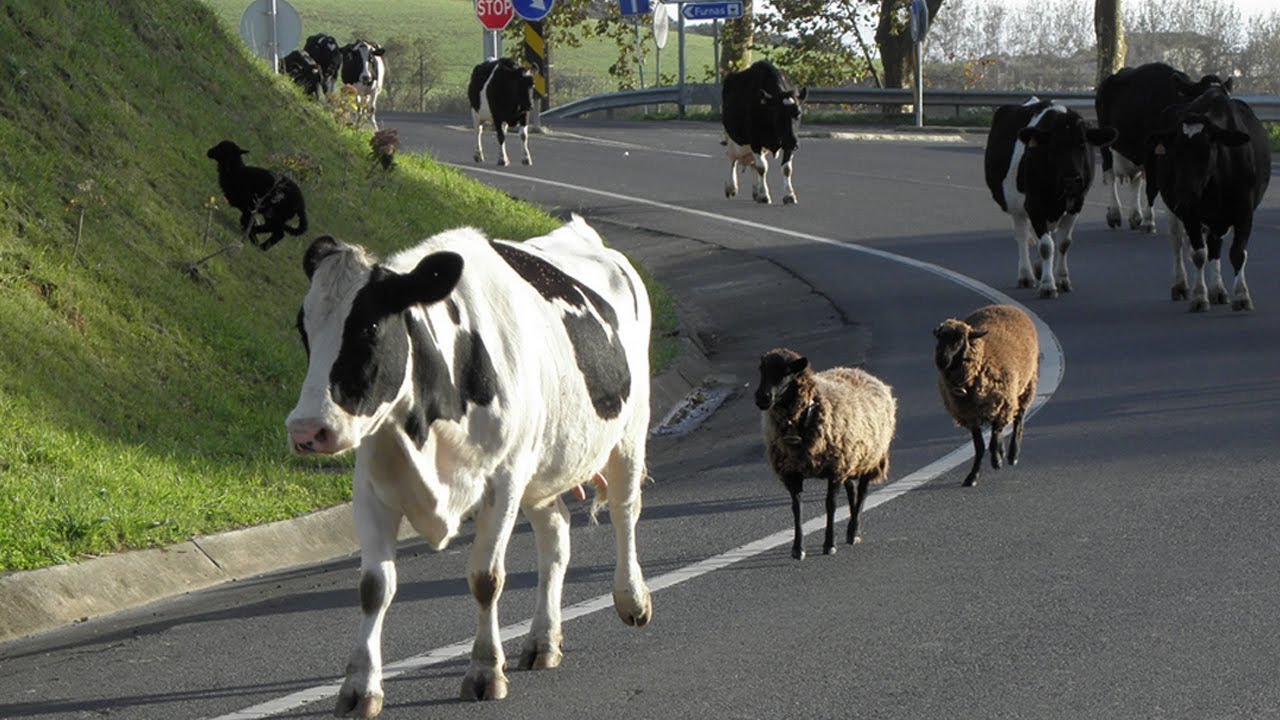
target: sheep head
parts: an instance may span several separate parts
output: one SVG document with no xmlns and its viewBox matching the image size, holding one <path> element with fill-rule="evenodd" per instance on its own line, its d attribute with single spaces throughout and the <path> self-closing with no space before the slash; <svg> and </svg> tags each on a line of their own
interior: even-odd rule
<svg viewBox="0 0 1280 720">
<path fill-rule="evenodd" d="M 240 148 L 235 142 L 228 140 L 223 140 L 209 149 L 206 154 L 207 157 L 218 162 L 219 165 L 226 165 L 233 166 L 243 164 L 242 156 L 250 151 Z"/>
<path fill-rule="evenodd" d="M 787 349 L 776 348 L 762 355 L 760 363 L 760 381 L 755 393 L 755 403 L 760 410 L 768 410 L 787 397 L 794 398 L 797 377 L 811 372 L 807 358 Z"/>
<path fill-rule="evenodd" d="M 951 375 L 959 372 L 967 364 L 971 364 L 980 357 L 980 348 L 973 342 L 985 336 L 989 331 L 975 328 L 960 320 L 948 319 L 936 327 L 933 332 L 937 342 L 935 350 L 935 366 L 940 372 Z"/>
</svg>

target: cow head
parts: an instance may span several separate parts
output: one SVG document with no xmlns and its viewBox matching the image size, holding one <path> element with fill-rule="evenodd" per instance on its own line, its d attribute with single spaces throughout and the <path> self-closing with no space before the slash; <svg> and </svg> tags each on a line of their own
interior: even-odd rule
<svg viewBox="0 0 1280 720">
<path fill-rule="evenodd" d="M 1161 176 L 1161 190 L 1172 211 L 1177 212 L 1179 207 L 1196 202 L 1201 198 L 1214 176 L 1219 154 L 1225 148 L 1238 147 L 1251 142 L 1248 133 L 1221 127 L 1209 115 L 1187 111 L 1179 114 L 1175 126 L 1152 134 L 1149 139 L 1150 151 L 1160 160 Z"/>
<path fill-rule="evenodd" d="M 764 88 L 760 88 L 760 104 L 772 122 L 773 128 L 778 131 L 782 149 L 793 150 L 798 146 L 797 135 L 803 111 L 803 103 L 807 97 L 807 88 L 803 87 L 798 90 L 787 88 L 775 93 L 770 92 Z"/>
<path fill-rule="evenodd" d="M 1199 81 L 1192 82 L 1184 73 L 1175 72 L 1171 79 L 1175 89 L 1183 98 L 1193 99 L 1203 94 L 1210 88 L 1219 88 L 1228 94 L 1232 91 L 1233 79 L 1229 77 L 1224 81 L 1218 76 L 1211 74 L 1203 76 Z"/>
<path fill-rule="evenodd" d="M 304 51 L 294 50 L 283 59 L 283 68 L 293 81 L 303 89 L 304 93 L 318 96 L 322 92 L 324 79 L 320 66 L 312 56 Z"/>
<path fill-rule="evenodd" d="M 755 403 L 760 410 L 768 410 L 786 398 L 793 392 L 795 378 L 809 368 L 808 359 L 793 351 L 779 348 L 769 351 L 761 357 L 759 369 L 759 383 L 755 392 Z"/>
<path fill-rule="evenodd" d="M 1018 137 L 1026 146 L 1025 161 L 1033 166 L 1029 176 L 1034 176 L 1043 196 L 1055 199 L 1081 199 L 1092 180 L 1094 161 L 1093 147 L 1104 147 L 1113 143 L 1119 134 L 1112 128 L 1091 128 L 1074 110 L 1045 112 L 1038 124 L 1021 129 Z"/>
<path fill-rule="evenodd" d="M 461 277 L 463 262 L 459 255 L 447 251 L 427 255 L 408 273 L 398 273 L 378 263 L 358 247 L 347 245 L 326 236 L 316 239 L 305 253 L 303 267 L 311 283 L 298 316 L 298 325 L 308 357 L 308 369 L 299 400 L 286 422 L 293 451 L 300 454 L 332 454 L 349 450 L 377 428 L 408 390 L 412 365 L 410 328 L 411 308 L 440 301 L 450 294 Z"/>
<path fill-rule="evenodd" d="M 382 57 L 386 51 L 376 43 L 364 40 L 357 40 L 341 48 L 342 60 L 342 71 L 344 82 L 355 84 L 368 88 L 379 82 L 378 63 L 373 61 L 373 57 Z"/>
</svg>

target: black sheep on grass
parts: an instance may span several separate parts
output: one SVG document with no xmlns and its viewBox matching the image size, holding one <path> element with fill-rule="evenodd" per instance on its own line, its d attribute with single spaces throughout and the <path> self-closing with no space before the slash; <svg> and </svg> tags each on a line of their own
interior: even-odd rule
<svg viewBox="0 0 1280 720">
<path fill-rule="evenodd" d="M 229 140 L 223 140 L 208 150 L 207 156 L 218 163 L 218 182 L 229 204 L 241 212 L 240 225 L 245 237 L 262 250 L 266 250 L 283 238 L 286 233 L 296 236 L 307 231 L 307 221 L 303 196 L 298 186 L 289 178 L 261 167 L 247 166 L 241 157 L 248 152 Z M 296 227 L 289 227 L 284 223 L 295 216 L 299 219 Z M 252 225 L 254 214 L 262 216 L 262 224 Z M 257 235 L 272 233 L 265 241 L 258 242 Z"/>
</svg>

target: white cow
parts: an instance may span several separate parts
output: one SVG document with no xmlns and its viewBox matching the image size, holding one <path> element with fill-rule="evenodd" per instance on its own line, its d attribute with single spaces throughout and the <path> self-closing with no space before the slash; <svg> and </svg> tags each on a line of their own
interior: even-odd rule
<svg viewBox="0 0 1280 720">
<path fill-rule="evenodd" d="M 497 608 L 505 577 L 504 554 L 519 510 L 530 520 L 539 554 L 537 603 L 531 629 L 519 655 L 521 668 L 551 668 L 561 663 L 561 591 L 569 557 L 569 514 L 560 495 L 599 475 L 596 503 L 607 503 L 616 538 L 615 607 L 624 623 L 641 627 L 651 619 L 651 598 L 637 559 L 635 530 L 640 508 L 649 408 L 648 346 L 651 311 L 642 281 L 623 255 L 604 247 L 599 235 L 576 215 L 566 227 L 520 244 L 488 239 L 472 227 L 445 232 L 380 262 L 360 248 L 321 236 L 307 251 L 303 264 L 311 283 L 298 320 L 310 361 L 298 403 L 286 420 L 292 449 L 305 455 L 357 451 L 353 485 L 355 524 L 361 547 L 360 599 L 365 618 L 337 703 L 337 714 L 373 717 L 383 706 L 380 628 L 396 587 L 396 530 L 404 516 L 434 549 L 445 548 L 468 516 L 475 519 L 475 538 L 468 565 L 468 582 L 479 609 L 478 631 L 460 695 L 465 699 L 501 699 L 508 693 Z"/>
<path fill-rule="evenodd" d="M 387 81 L 387 72 L 384 60 L 384 49 L 375 43 L 363 40 L 358 40 L 341 48 L 342 63 L 341 74 L 343 83 L 352 85 L 356 91 L 357 115 L 357 127 L 366 119 L 375 131 L 379 128 L 376 118 L 376 106 L 378 98 Z"/>
</svg>

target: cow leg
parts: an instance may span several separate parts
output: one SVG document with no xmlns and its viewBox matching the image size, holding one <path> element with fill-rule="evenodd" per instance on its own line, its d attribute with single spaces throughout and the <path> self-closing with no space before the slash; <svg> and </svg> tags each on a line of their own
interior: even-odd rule
<svg viewBox="0 0 1280 720">
<path fill-rule="evenodd" d="M 1254 307 L 1245 277 L 1245 266 L 1247 262 L 1247 246 L 1249 237 L 1251 233 L 1251 218 L 1235 226 L 1230 254 L 1234 277 L 1232 296 L 1232 309 L 1236 311 L 1252 311 Z"/>
<path fill-rule="evenodd" d="M 522 164 L 530 167 L 533 163 L 528 144 L 529 130 L 527 125 L 522 124 L 520 127 L 520 133 L 519 133 L 522 144 L 523 154 Z"/>
<path fill-rule="evenodd" d="M 1119 188 L 1122 178 L 1118 177 L 1113 165 L 1111 169 L 1104 170 L 1102 177 L 1102 184 L 1109 188 L 1111 199 L 1106 212 L 1106 223 L 1109 228 L 1117 228 L 1121 227 L 1122 209 Z M 1105 148 L 1102 152 L 1111 152 Z"/>
<path fill-rule="evenodd" d="M 797 199 L 792 182 L 793 177 L 792 150 L 784 150 L 782 160 L 781 171 L 786 183 L 786 194 L 783 199 L 784 205 L 797 203 Z"/>
<path fill-rule="evenodd" d="M 641 510 L 641 493 L 645 475 L 645 447 L 648 410 L 635 414 L 632 420 L 632 427 L 611 453 L 605 469 L 608 486 L 607 498 L 611 522 L 615 532 L 616 556 L 613 591 L 615 610 L 627 626 L 643 627 L 652 619 L 653 611 L 650 592 L 646 584 L 639 564 L 636 540 L 636 527 Z"/>
<path fill-rule="evenodd" d="M 537 508 L 525 508 L 524 512 L 532 527 L 537 548 L 538 568 L 538 584 L 537 601 L 530 632 L 523 642 L 519 664 L 521 670 L 558 668 L 562 658 L 561 601 L 563 584 L 570 557 L 570 514 L 562 500 L 558 496 L 554 501 Z"/>
<path fill-rule="evenodd" d="M 1016 213 L 1012 215 L 1013 221 L 1013 232 L 1018 251 L 1017 288 L 1029 288 L 1035 286 L 1035 281 L 1038 270 L 1033 271 L 1029 254 L 1029 250 L 1032 240 L 1030 221 L 1024 214 Z"/>
<path fill-rule="evenodd" d="M 495 128 L 498 142 L 499 152 L 498 166 L 503 167 L 509 165 L 509 160 L 505 145 L 507 124 L 504 122 L 499 122 L 495 121 Z"/>
<path fill-rule="evenodd" d="M 838 488 L 841 483 L 828 481 L 824 507 L 826 516 L 826 524 L 823 545 L 823 553 L 827 555 L 836 554 L 836 549 L 834 538 L 834 516 L 836 508 L 836 497 Z"/>
<path fill-rule="evenodd" d="M 1173 301 L 1187 300 L 1189 296 L 1189 288 L 1184 255 L 1188 255 L 1190 251 L 1189 244 L 1185 229 L 1181 221 L 1175 216 L 1170 213 L 1169 230 L 1173 255 L 1173 262 L 1171 288 L 1171 297 Z"/>
<path fill-rule="evenodd" d="M 1058 290 L 1064 292 L 1070 292 L 1072 288 L 1069 276 L 1069 270 L 1067 262 L 1067 253 L 1072 243 L 1072 234 L 1078 215 L 1068 212 L 1060 221 L 1054 233 L 1056 240 L 1055 246 L 1056 254 L 1056 266 L 1054 270 L 1054 282 Z"/>
<path fill-rule="evenodd" d="M 1038 243 L 1039 261 L 1037 269 L 1039 296 L 1043 298 L 1053 298 L 1057 296 L 1058 290 L 1055 279 L 1054 261 L 1056 249 L 1053 234 L 1048 230 L 1047 222 L 1032 220 L 1032 229 L 1035 236 L 1039 238 Z M 1065 216 L 1063 222 L 1067 221 Z"/>
<path fill-rule="evenodd" d="M 517 478 L 528 477 L 521 471 L 500 472 L 489 478 L 489 490 L 475 517 L 475 537 L 468 564 L 468 583 L 478 608 L 477 631 L 473 645 L 470 664 L 463 680 L 460 697 L 464 700 L 500 700 L 506 697 L 509 684 L 504 673 L 505 657 L 501 641 L 497 606 L 505 581 L 505 552 L 515 523 L 518 506 Z"/>
<path fill-rule="evenodd" d="M 1218 305 L 1228 303 L 1228 297 L 1221 271 L 1221 251 L 1224 239 L 1211 229 L 1207 241 L 1209 264 L 1209 270 L 1208 287 L 1210 304 Z"/>
<path fill-rule="evenodd" d="M 1152 234 L 1156 232 L 1153 202 L 1152 196 L 1148 191 L 1149 180 L 1145 171 L 1139 169 L 1136 179 L 1135 185 L 1138 191 L 1135 200 L 1136 216 L 1139 224 L 1134 225 L 1134 218 L 1131 216 L 1130 227 L 1146 234 Z"/>
<path fill-rule="evenodd" d="M 806 557 L 803 547 L 803 535 L 801 515 L 800 498 L 803 488 L 803 477 L 798 475 L 789 475 L 781 478 L 790 496 L 794 530 L 792 553 L 793 559 L 802 560 Z"/>
<path fill-rule="evenodd" d="M 730 198 L 735 197 L 739 189 L 737 176 L 738 164 L 737 158 L 730 157 L 730 168 L 729 179 L 725 184 L 724 190 L 726 198 Z"/>
<path fill-rule="evenodd" d="M 475 162 L 483 162 L 485 158 L 482 143 L 482 138 L 484 121 L 478 118 L 473 113 L 473 123 L 475 126 L 476 135 L 475 150 L 473 157 Z"/>
<path fill-rule="evenodd" d="M 1198 218 L 1193 218 L 1183 222 L 1189 245 L 1191 249 L 1191 256 L 1195 269 L 1195 277 L 1190 308 L 1191 312 L 1203 312 L 1209 310 L 1208 291 L 1205 279 L 1205 267 L 1208 255 L 1203 235 L 1204 229 Z"/>
<path fill-rule="evenodd" d="M 976 424 L 970 428 L 972 437 L 975 454 L 971 469 L 962 484 L 963 487 L 972 487 L 976 484 L 980 474 L 981 462 L 983 458 L 985 450 L 981 426 Z"/>
<path fill-rule="evenodd" d="M 766 180 L 766 176 L 768 169 L 768 161 L 766 152 L 762 150 L 757 150 L 753 148 L 753 161 L 752 166 L 756 172 L 755 182 L 753 182 L 753 200 L 763 204 L 767 204 L 771 203 L 771 199 Z"/>
<path fill-rule="evenodd" d="M 359 590 L 362 618 L 358 642 L 348 661 L 345 679 L 340 689 L 335 708 L 335 716 L 369 718 L 379 715 L 383 704 L 381 635 L 384 617 L 396 591 L 397 575 L 394 561 L 397 533 L 401 520 L 401 513 L 386 506 L 376 495 L 363 475 L 358 472 L 353 483 L 353 509 L 356 531 L 361 547 L 361 575 Z"/>
</svg>

